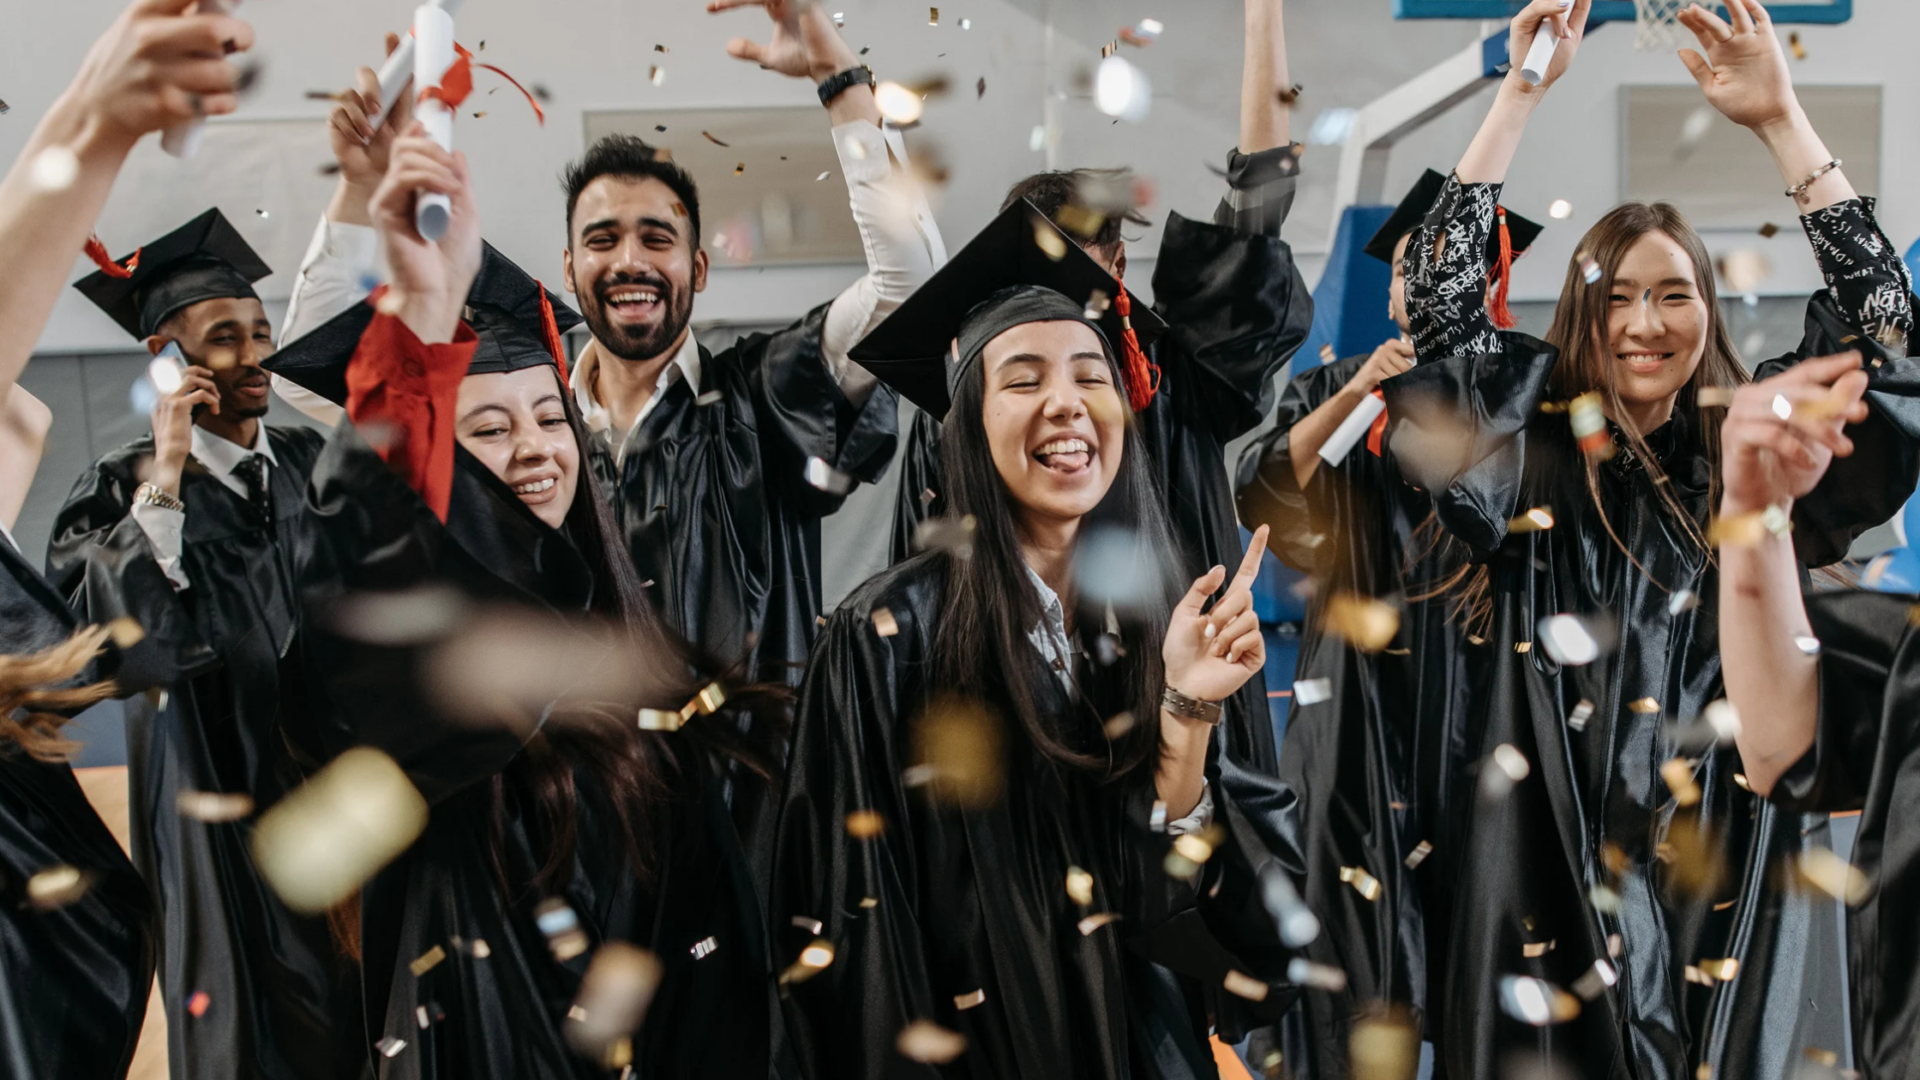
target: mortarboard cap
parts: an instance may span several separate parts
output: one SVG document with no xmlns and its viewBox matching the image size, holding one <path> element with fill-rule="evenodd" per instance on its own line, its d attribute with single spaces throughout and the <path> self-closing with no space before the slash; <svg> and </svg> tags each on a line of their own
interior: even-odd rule
<svg viewBox="0 0 1920 1080">
<path fill-rule="evenodd" d="M 1429 168 L 1363 249 L 1365 253 L 1391 266 L 1395 247 L 1402 238 L 1419 228 L 1441 193 L 1447 179 L 1443 174 Z M 1518 257 L 1526 251 L 1543 231 L 1543 226 L 1507 210 L 1506 218 L 1513 256 Z M 1489 266 L 1500 264 L 1500 238 L 1497 228 L 1490 237 L 1486 257 Z"/>
<path fill-rule="evenodd" d="M 466 320 L 479 340 L 467 373 L 472 374 L 505 373 L 543 365 L 556 366 L 565 380 L 562 335 L 583 321 L 579 315 L 491 245 L 483 243 L 482 266 L 469 293 Z M 286 343 L 262 364 L 266 369 L 338 404 L 347 401 L 347 367 L 376 311 L 371 301 L 358 304 L 292 342 Z"/>
<path fill-rule="evenodd" d="M 88 250 L 104 268 L 76 282 L 74 286 L 136 338 L 150 337 L 167 319 L 188 306 L 206 300 L 239 297 L 258 297 L 251 284 L 273 273 L 218 209 L 211 209 L 108 269 L 104 251 L 91 241 Z"/>
<path fill-rule="evenodd" d="M 1128 323 L 1142 350 L 1165 331 L 1165 323 L 1135 296 L 1120 303 L 1121 285 L 1029 202 L 1021 199 L 1001 213 L 849 353 L 882 381 L 935 417 L 945 417 L 960 375 L 972 369 L 986 343 L 1005 330 L 1029 322 L 1063 320 L 1084 322 L 1101 334 L 1113 356 L 1121 359 Z M 1109 300 L 1088 318 L 1088 305 L 1096 291 Z M 952 362 L 950 350 L 958 341 L 959 363 Z M 1134 370 L 1122 359 L 1123 373 Z"/>
</svg>

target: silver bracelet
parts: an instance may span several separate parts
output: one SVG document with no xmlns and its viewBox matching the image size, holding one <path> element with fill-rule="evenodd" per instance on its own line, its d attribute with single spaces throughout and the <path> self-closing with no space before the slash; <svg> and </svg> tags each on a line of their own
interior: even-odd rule
<svg viewBox="0 0 1920 1080">
<path fill-rule="evenodd" d="M 1788 189 L 1785 194 L 1797 202 L 1803 200 L 1811 186 L 1829 173 L 1842 167 L 1843 161 L 1839 159 L 1835 159 L 1817 169 L 1806 178 L 1798 184 Z"/>
<path fill-rule="evenodd" d="M 1163 710 L 1175 716 L 1204 722 L 1217 727 L 1222 721 L 1222 704 L 1217 702 L 1209 702 L 1189 697 L 1169 686 L 1164 689 L 1161 706 Z"/>
<path fill-rule="evenodd" d="M 151 505 L 167 510 L 184 512 L 185 504 L 180 498 L 151 483 L 142 482 L 136 490 L 133 497 L 133 503 Z"/>
</svg>

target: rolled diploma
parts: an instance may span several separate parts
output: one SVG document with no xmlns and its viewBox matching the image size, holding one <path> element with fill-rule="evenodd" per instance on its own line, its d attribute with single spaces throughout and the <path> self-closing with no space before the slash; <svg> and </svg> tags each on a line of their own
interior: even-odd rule
<svg viewBox="0 0 1920 1080">
<path fill-rule="evenodd" d="M 204 120 L 194 119 L 167 128 L 162 134 L 161 145 L 168 154 L 183 159 L 193 156 L 199 147 L 204 130 Z M 238 0 L 199 0 L 197 11 L 201 14 L 229 14 Z"/>
<path fill-rule="evenodd" d="M 414 84 L 422 91 L 437 87 L 454 61 L 454 26 L 451 13 L 430 4 L 416 8 L 414 26 Z M 422 239 L 436 243 L 447 231 L 452 213 L 448 196 L 421 192 L 416 197 L 416 227 Z M 416 115 L 422 122 L 428 135 L 444 149 L 452 150 L 454 112 L 445 103 L 435 100 L 423 100 L 418 103 Z"/>
<path fill-rule="evenodd" d="M 1366 433 L 1374 421 L 1386 408 L 1383 398 L 1370 393 L 1353 410 L 1319 449 L 1319 457 L 1330 465 L 1338 465 Z"/>
<path fill-rule="evenodd" d="M 414 38 L 410 35 L 403 35 L 393 53 L 389 55 L 378 73 L 380 108 L 368 116 L 368 129 L 377 131 L 398 96 L 412 79 L 414 71 Z M 440 8 L 450 15 L 457 13 L 461 0 L 434 0 L 429 6 Z"/>
<path fill-rule="evenodd" d="M 1542 83 L 1548 72 L 1560 39 L 1550 20 L 1543 20 L 1533 41 L 1521 70 L 1522 78 L 1531 85 L 1538 85 Z"/>
</svg>

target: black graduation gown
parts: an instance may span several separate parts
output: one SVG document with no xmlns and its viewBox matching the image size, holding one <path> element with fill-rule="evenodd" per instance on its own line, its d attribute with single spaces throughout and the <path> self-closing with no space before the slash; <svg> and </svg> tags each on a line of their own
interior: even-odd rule
<svg viewBox="0 0 1920 1080">
<path fill-rule="evenodd" d="M 746 337 L 718 354 L 701 347 L 701 386 L 678 379 L 635 432 L 612 435 L 627 440 L 620 459 L 603 441 L 595 440 L 592 464 L 612 505 L 648 595 L 667 622 L 712 657 L 729 664 L 745 659 L 748 677 L 798 685 L 821 616 L 820 519 L 839 510 L 851 481 L 872 482 L 884 474 L 897 442 L 897 395 L 882 385 L 857 409 L 842 394 L 823 358 L 821 336 L 828 304 L 783 331 Z M 839 493 L 807 483 L 808 462 L 815 457 L 841 475 L 829 481 Z"/>
<path fill-rule="evenodd" d="M 1166 839 L 1146 832 L 1153 784 L 1105 787 L 1052 768 L 1011 725 L 1005 729 L 1006 780 L 1000 797 L 984 809 L 960 810 L 906 785 L 901 772 L 912 763 L 912 724 L 927 701 L 924 681 L 946 581 L 945 553 L 929 552 L 884 571 L 856 590 L 828 621 L 801 692 L 779 832 L 771 912 L 779 963 L 790 962 L 818 930 L 837 950 L 832 966 L 788 990 L 788 1031 L 808 1078 L 952 1077 L 1017 1078 L 1214 1076 L 1204 1017 L 1210 1010 L 1227 1041 L 1278 1017 L 1295 995 L 1283 981 L 1289 959 L 1259 898 L 1259 873 L 1299 874 L 1291 791 L 1218 752 L 1207 770 L 1224 838 L 1196 887 L 1172 880 L 1160 868 Z M 966 1036 L 969 1049 L 946 1065 L 919 1065 L 896 1053 L 895 1038 L 910 1022 L 924 1018 Z M 1100 738 L 1097 715 L 1075 703 L 1037 654 L 1028 672 L 1042 701 L 1085 722 L 1070 738 Z M 1220 989 L 1230 967 L 1275 985 L 1258 1007 Z M 854 839 L 844 824 L 853 811 L 876 811 L 886 825 L 877 839 Z M 1064 889 L 1070 864 L 1092 872 L 1092 904 L 1079 907 Z M 1122 919 L 1084 935 L 1075 927 L 1082 916 L 1118 912 Z M 882 638 L 870 614 L 888 608 L 899 632 Z M 1154 963 L 1189 977 L 1161 977 Z"/>
<path fill-rule="evenodd" d="M 175 1074 L 197 1078 L 331 1078 L 356 1057 L 349 1035 L 358 1012 L 354 973 L 330 939 L 325 920 L 290 913 L 256 874 L 245 824 L 203 822 L 178 814 L 175 800 L 184 791 L 246 793 L 265 808 L 297 783 L 301 772 L 281 733 L 282 717 L 304 705 L 291 655 L 301 619 L 291 570 L 307 479 L 323 438 L 316 430 L 262 426 L 277 461 L 267 472 L 274 509 L 272 522 L 192 460 L 181 479 L 186 511 L 180 556 L 191 587 L 177 593 L 156 562 L 145 532 L 128 511 L 154 442 L 146 435 L 104 457 L 80 476 L 57 518 L 49 549 L 49 576 L 91 623 L 130 615 L 187 676 L 171 685 L 164 708 L 142 697 L 127 703 L 133 855 L 160 902 L 162 994 L 169 1020 L 169 1058 Z M 186 1008 L 199 991 L 211 995 L 205 1012 L 195 1017 Z"/>
<path fill-rule="evenodd" d="M 1446 806 L 1465 764 L 1465 734 L 1452 721 L 1466 718 L 1470 689 L 1466 632 L 1448 614 L 1446 599 L 1411 601 L 1465 561 L 1435 530 L 1427 497 L 1404 483 L 1390 458 L 1371 452 L 1363 439 L 1335 466 L 1320 461 L 1305 490 L 1294 480 L 1291 428 L 1336 395 L 1369 359 L 1361 354 L 1296 374 L 1282 395 L 1274 428 L 1242 452 L 1237 493 L 1243 521 L 1270 526 L 1269 546 L 1286 564 L 1314 577 L 1315 590 L 1301 635 L 1296 681 L 1327 680 L 1329 697 L 1310 706 L 1294 701 L 1279 757 L 1281 779 L 1300 794 L 1302 835 L 1308 861 L 1304 899 L 1323 922 L 1322 934 L 1305 949 L 1309 957 L 1347 972 L 1345 992 L 1308 992 L 1301 1007 L 1303 1037 L 1286 1055 L 1298 1076 L 1346 1077 L 1352 1019 L 1370 1003 L 1393 1002 L 1425 1015 L 1428 1038 L 1436 1037 L 1440 995 L 1430 994 L 1431 958 L 1442 958 L 1453 883 L 1453 846 L 1442 834 Z M 1400 610 L 1400 630 L 1382 652 L 1367 654 L 1325 629 L 1327 600 L 1339 592 L 1380 599 Z M 1347 868 L 1364 869 L 1380 886 L 1371 899 L 1340 874 Z"/>
<path fill-rule="evenodd" d="M 1173 533 L 1188 581 L 1215 565 L 1235 566 L 1243 553 L 1225 458 L 1225 444 L 1257 428 L 1272 407 L 1274 379 L 1309 334 L 1312 316 L 1311 297 L 1293 262 L 1290 246 L 1276 237 L 1188 219 L 1175 212 L 1169 216 L 1153 278 L 1156 312 L 1168 325 L 1168 332 L 1147 351 L 1162 372 L 1154 401 L 1136 419 L 1156 465 Z M 917 411 L 903 457 L 900 493 L 896 502 L 893 551 L 896 563 L 910 555 L 913 532 L 922 521 L 946 512 L 940 488 L 940 423 Z M 1275 756 L 1264 674 L 1257 673 L 1235 697 L 1227 723 L 1228 749 L 1259 770 L 1273 771 Z"/>
<path fill-rule="evenodd" d="M 1920 907 L 1920 830 L 1914 829 L 1920 754 L 1920 669 L 1915 650 L 1914 597 L 1864 592 L 1843 592 L 1810 597 L 1807 606 L 1813 634 L 1821 641 L 1819 715 L 1814 747 L 1778 781 L 1770 797 L 1787 808 L 1817 812 L 1860 811 L 1852 861 L 1869 885 L 1864 900 L 1847 911 L 1851 1019 L 1855 1066 L 1866 1080 L 1911 1080 L 1920 1073 L 1920 921 L 1913 916 Z"/>
<path fill-rule="evenodd" d="M 316 704 L 300 737 L 319 756 L 365 743 L 392 755 L 432 806 L 424 835 L 362 889 L 362 964 L 367 1012 L 364 1048 L 404 1039 L 391 1056 L 365 1051 L 380 1078 L 583 1078 L 616 1076 L 570 1051 L 562 1036 L 563 1022 L 594 949 L 607 940 L 624 940 L 654 952 L 664 967 L 663 979 L 632 1050 L 635 1077 L 765 1076 L 772 1011 L 765 938 L 751 878 L 709 761 L 666 736 L 659 741 L 670 791 L 657 819 L 634 823 L 660 839 L 658 877 L 643 888 L 626 857 L 621 827 L 591 770 L 580 768 L 575 855 L 560 896 L 576 912 L 590 948 L 567 962 L 556 960 L 535 918 L 542 895 L 530 884 L 548 856 L 549 842 L 536 816 L 523 755 L 553 751 L 582 763 L 563 737 L 476 727 L 447 717 L 416 678 L 425 643 L 406 647 L 365 645 L 317 627 L 305 637 Z M 540 522 L 504 484 L 458 447 L 448 522 L 444 525 L 345 423 L 332 435 L 314 470 L 299 573 L 311 611 L 321 612 L 345 593 L 446 584 L 473 601 L 511 604 L 556 617 L 584 612 L 591 599 L 592 577 L 568 538 Z M 438 946 L 446 957 L 417 977 L 409 966 Z"/>
<path fill-rule="evenodd" d="M 131 1061 L 146 1011 L 155 959 L 153 902 L 143 881 L 87 799 L 68 764 L 39 762 L 14 745 L 0 745 L 0 1079 L 37 1080 L 48 1077 L 123 1077 Z M 28 654 L 56 645 L 70 637 L 79 624 L 58 594 L 6 539 L 0 539 L 0 655 Z M 33 874 L 66 864 L 95 876 L 91 886 L 78 901 L 49 911 L 37 911 L 26 903 L 26 884 Z"/>
<path fill-rule="evenodd" d="M 1736 781 L 1739 757 L 1730 745 L 1688 751 L 1675 743 L 1673 724 L 1696 722 L 1723 693 L 1717 639 L 1717 567 L 1662 504 L 1650 474 L 1625 447 L 1599 469 L 1600 506 L 1586 491 L 1585 468 L 1565 416 L 1540 412 L 1556 351 L 1524 335 L 1502 334 L 1502 352 L 1424 363 L 1384 384 L 1389 412 L 1388 448 L 1402 474 L 1431 495 L 1442 523 L 1489 567 L 1493 621 L 1470 723 L 1482 777 L 1495 767 L 1485 759 L 1504 743 L 1524 754 L 1531 770 L 1502 797 L 1465 796 L 1456 802 L 1462 864 L 1445 984 L 1448 1005 L 1442 1050 L 1450 1078 L 1495 1078 L 1508 1051 L 1549 1051 L 1587 1077 L 1684 1078 L 1708 1062 L 1717 1076 L 1771 1076 L 1799 1058 L 1796 1022 L 1838 1002 L 1806 999 L 1801 970 L 1835 951 L 1833 906 L 1784 888 L 1777 862 L 1825 839 L 1825 818 L 1787 812 L 1755 798 Z M 1906 491 L 1920 475 L 1919 425 L 1904 364 L 1869 369 L 1870 420 L 1849 429 L 1880 455 L 1873 468 L 1892 474 L 1869 491 L 1839 490 L 1834 475 L 1795 507 L 1794 534 L 1802 563 L 1814 565 L 1896 511 L 1898 500 L 1873 506 L 1872 491 Z M 1613 965 L 1619 979 L 1566 1024 L 1534 1029 L 1503 1013 L 1498 986 L 1504 974 L 1533 975 L 1571 988 L 1601 960 Z M 1710 519 L 1710 469 L 1693 415 L 1677 409 L 1672 420 L 1647 438 L 1685 512 L 1704 534 Z M 1622 628 L 1622 644 L 1587 666 L 1560 666 L 1535 636 L 1539 621 L 1561 612 L 1594 617 Z M 1763 365 L 1762 375 L 1802 358 L 1836 352 L 1844 333 L 1824 292 L 1809 303 L 1809 338 L 1799 354 Z M 1699 803 L 1681 808 L 1660 774 L 1664 762 L 1691 760 Z M 1509 520 L 1542 505 L 1557 519 L 1550 530 L 1515 532 Z M 1702 981 L 1687 971 L 1727 957 L 1738 962 L 1737 978 Z M 1601 883 L 1619 894 L 1618 910 L 1602 910 L 1589 895 Z M 1582 727 L 1568 719 L 1583 700 L 1594 706 Z M 1692 591 L 1698 606 L 1672 603 L 1682 589 Z M 1627 869 L 1615 876 L 1607 851 Z"/>
</svg>

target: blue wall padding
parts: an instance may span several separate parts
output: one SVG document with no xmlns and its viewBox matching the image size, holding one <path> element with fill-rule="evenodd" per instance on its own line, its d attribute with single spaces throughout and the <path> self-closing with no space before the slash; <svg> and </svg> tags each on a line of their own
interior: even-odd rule
<svg viewBox="0 0 1920 1080">
<path fill-rule="evenodd" d="M 1386 313 L 1392 272 L 1386 264 L 1365 254 L 1362 248 L 1388 219 L 1392 206 L 1355 206 L 1344 210 L 1323 276 L 1314 292 L 1315 313 L 1309 337 L 1296 356 L 1295 372 L 1319 363 L 1322 346 L 1331 343 L 1337 358 L 1371 351 L 1385 341 L 1398 336 L 1399 330 Z"/>
</svg>

